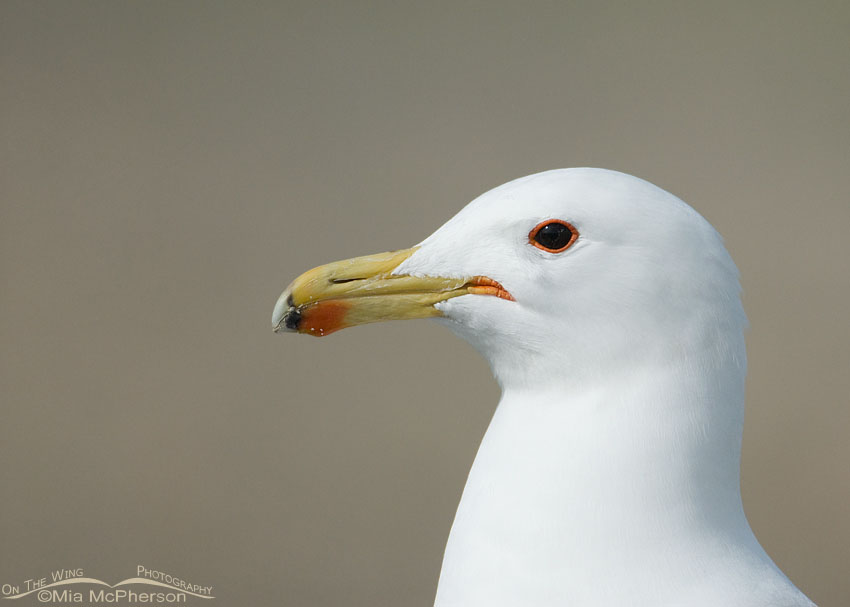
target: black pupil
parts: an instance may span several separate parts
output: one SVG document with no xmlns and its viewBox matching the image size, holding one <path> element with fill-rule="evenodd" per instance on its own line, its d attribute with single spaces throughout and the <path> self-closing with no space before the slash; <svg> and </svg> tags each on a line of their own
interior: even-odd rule
<svg viewBox="0 0 850 607">
<path fill-rule="evenodd" d="M 566 225 L 559 223 L 551 223 L 544 226 L 537 231 L 534 239 L 545 248 L 555 250 L 561 249 L 567 245 L 572 237 L 572 233 Z"/>
</svg>

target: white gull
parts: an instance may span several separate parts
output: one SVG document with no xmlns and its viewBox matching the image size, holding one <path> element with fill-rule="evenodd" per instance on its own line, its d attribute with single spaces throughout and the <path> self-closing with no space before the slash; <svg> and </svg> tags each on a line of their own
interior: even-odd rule
<svg viewBox="0 0 850 607">
<path fill-rule="evenodd" d="M 747 322 L 740 302 L 738 273 L 718 234 L 696 211 L 674 196 L 645 181 L 614 171 L 584 168 L 549 171 L 513 181 L 481 195 L 415 248 L 323 265 L 297 278 L 277 301 L 272 320 L 275 330 L 324 335 L 344 327 L 381 320 L 434 317 L 472 344 L 489 361 L 503 394 L 473 465 L 448 539 L 436 599 L 437 607 L 579 606 L 784 607 L 813 605 L 774 564 L 753 535 L 742 508 L 739 477 L 746 367 L 744 332 Z"/>
</svg>

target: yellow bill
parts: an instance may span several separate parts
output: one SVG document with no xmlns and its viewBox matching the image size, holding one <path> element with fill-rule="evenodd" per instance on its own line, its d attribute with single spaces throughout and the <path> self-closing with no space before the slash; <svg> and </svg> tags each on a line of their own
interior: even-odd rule
<svg viewBox="0 0 850 607">
<path fill-rule="evenodd" d="M 354 258 L 323 265 L 306 272 L 294 280 L 280 296 L 274 308 L 272 322 L 275 333 L 287 331 L 323 336 L 347 327 L 373 322 L 434 317 L 442 315 L 434 304 L 459 296 L 470 294 L 495 296 L 513 301 L 513 297 L 497 282 L 484 276 L 461 278 L 454 277 L 393 275 L 393 271 L 416 251 L 414 248 Z"/>
</svg>

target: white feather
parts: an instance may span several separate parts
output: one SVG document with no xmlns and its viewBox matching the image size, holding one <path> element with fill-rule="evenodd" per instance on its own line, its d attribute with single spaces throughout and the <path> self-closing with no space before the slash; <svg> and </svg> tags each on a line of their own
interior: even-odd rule
<svg viewBox="0 0 850 607">
<path fill-rule="evenodd" d="M 504 393 L 473 465 L 448 541 L 436 601 L 438 607 L 576 606 L 798 606 L 813 605 L 776 567 L 752 534 L 741 504 L 739 473 L 746 366 L 744 335 L 746 320 L 740 301 L 737 271 L 718 234 L 698 213 L 674 196 L 640 179 L 599 168 L 549 171 L 513 181 L 480 196 L 421 244 L 419 250 L 394 271 L 398 274 L 453 276 L 485 275 L 500 282 L 517 301 L 469 295 L 438 303 L 448 326 L 486 356 Z M 581 235 L 569 250 L 556 255 L 528 245 L 529 230 L 546 219 L 567 220 Z"/>
</svg>

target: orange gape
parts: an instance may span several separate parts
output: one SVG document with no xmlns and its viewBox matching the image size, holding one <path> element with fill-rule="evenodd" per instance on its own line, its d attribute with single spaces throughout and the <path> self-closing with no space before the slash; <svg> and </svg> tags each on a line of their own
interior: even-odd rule
<svg viewBox="0 0 850 607">
<path fill-rule="evenodd" d="M 298 328 L 300 332 L 321 336 L 325 336 L 348 326 L 344 321 L 347 311 L 352 305 L 342 300 L 327 300 L 311 305 L 302 310 Z"/>
<path fill-rule="evenodd" d="M 470 294 L 487 295 L 494 296 L 511 301 L 515 301 L 511 294 L 498 282 L 485 276 L 475 276 L 471 280 L 467 289 Z"/>
</svg>

